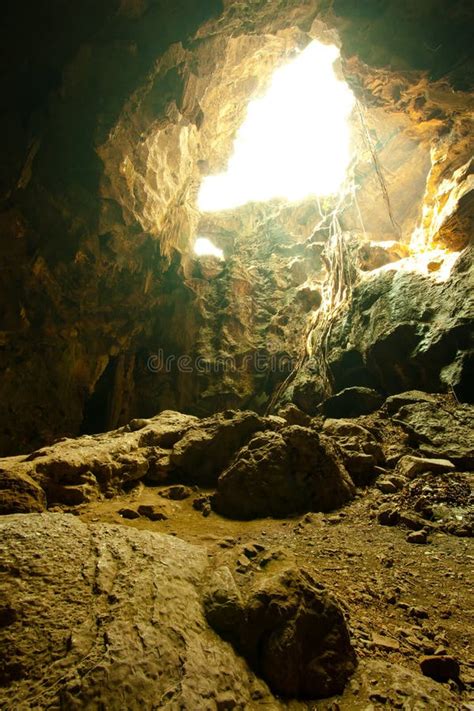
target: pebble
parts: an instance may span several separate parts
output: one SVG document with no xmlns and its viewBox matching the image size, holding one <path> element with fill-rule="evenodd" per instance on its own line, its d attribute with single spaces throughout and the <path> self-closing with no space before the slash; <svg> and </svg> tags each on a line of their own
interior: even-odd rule
<svg viewBox="0 0 474 711">
<path fill-rule="evenodd" d="M 406 538 L 407 542 L 415 544 L 427 544 L 427 534 L 425 530 L 420 530 L 418 531 L 413 531 L 408 534 Z"/>
<path fill-rule="evenodd" d="M 130 520 L 136 519 L 140 517 L 140 514 L 136 510 L 128 508 L 121 508 L 118 512 L 119 515 L 123 518 Z"/>
</svg>

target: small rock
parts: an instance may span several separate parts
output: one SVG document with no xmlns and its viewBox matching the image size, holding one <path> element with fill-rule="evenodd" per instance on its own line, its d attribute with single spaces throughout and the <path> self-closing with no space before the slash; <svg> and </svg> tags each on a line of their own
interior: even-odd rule
<svg viewBox="0 0 474 711">
<path fill-rule="evenodd" d="M 417 619 L 426 619 L 429 617 L 428 612 L 424 609 L 419 607 L 413 606 L 409 608 L 408 613 L 411 617 L 413 617 Z"/>
<path fill-rule="evenodd" d="M 408 534 L 406 538 L 407 542 L 417 544 L 427 544 L 427 533 L 423 529 L 419 531 L 413 531 Z"/>
<path fill-rule="evenodd" d="M 138 508 L 138 514 L 147 518 L 152 521 L 167 520 L 168 516 L 155 505 L 140 505 Z"/>
<path fill-rule="evenodd" d="M 201 513 L 203 517 L 209 517 L 212 511 L 211 505 L 208 501 L 208 503 L 204 504 L 202 508 L 201 509 Z"/>
<path fill-rule="evenodd" d="M 136 510 L 129 508 L 121 508 L 118 512 L 119 515 L 123 518 L 131 520 L 136 519 L 140 517 L 140 515 L 137 510 Z"/>
<path fill-rule="evenodd" d="M 400 646 L 398 641 L 380 634 L 373 632 L 372 635 L 372 641 L 375 646 L 381 649 L 392 651 L 399 651 Z"/>
<path fill-rule="evenodd" d="M 401 511 L 399 517 L 400 523 L 404 525 L 413 531 L 419 531 L 427 527 L 429 528 L 430 524 L 424 519 L 420 516 L 416 514 L 405 511 Z"/>
<path fill-rule="evenodd" d="M 377 520 L 381 525 L 392 526 L 396 525 L 399 522 L 400 516 L 398 509 L 389 504 L 385 504 L 380 507 L 377 516 Z"/>
<path fill-rule="evenodd" d="M 446 682 L 451 679 L 456 680 L 459 678 L 460 666 L 458 661 L 450 655 L 429 655 L 421 658 L 420 663 L 420 667 L 423 674 L 439 682 Z"/>
<path fill-rule="evenodd" d="M 196 497 L 193 501 L 192 505 L 195 510 L 199 511 L 203 511 L 204 507 L 205 509 L 208 504 L 210 506 L 210 496 L 206 496 L 202 496 Z"/>
<path fill-rule="evenodd" d="M 380 477 L 376 482 L 376 486 L 382 493 L 389 494 L 397 493 L 398 489 L 396 485 L 389 479 L 384 477 Z"/>
<path fill-rule="evenodd" d="M 257 543 L 250 543 L 245 546 L 243 550 L 244 555 L 250 559 L 256 558 L 255 557 L 266 548 L 262 545 Z"/>
<path fill-rule="evenodd" d="M 230 548 L 236 545 L 236 539 L 231 537 L 228 537 L 218 542 L 219 547 L 224 548 Z"/>
<path fill-rule="evenodd" d="M 183 485 L 173 485 L 159 492 L 160 496 L 172 500 L 183 500 L 190 497 L 193 491 L 188 487 Z"/>
<path fill-rule="evenodd" d="M 216 700 L 217 711 L 230 711 L 237 707 L 237 702 L 235 696 L 230 692 L 226 692 L 219 695 Z"/>
</svg>

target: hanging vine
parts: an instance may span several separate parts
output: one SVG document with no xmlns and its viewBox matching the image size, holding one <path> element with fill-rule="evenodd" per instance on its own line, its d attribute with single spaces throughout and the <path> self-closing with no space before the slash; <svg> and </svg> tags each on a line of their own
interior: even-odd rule
<svg viewBox="0 0 474 711">
<path fill-rule="evenodd" d="M 319 211 L 321 219 L 313 231 L 313 236 L 322 229 L 328 229 L 329 233 L 328 241 L 322 256 L 327 272 L 327 279 L 323 286 L 321 306 L 312 317 L 305 334 L 303 346 L 294 368 L 289 375 L 277 388 L 267 406 L 267 413 L 272 412 L 304 365 L 310 358 L 315 361 L 325 395 L 330 395 L 332 391 L 332 377 L 327 358 L 329 344 L 334 323 L 350 301 L 357 274 L 357 269 L 351 258 L 349 247 L 340 223 L 339 214 L 353 202 L 360 220 L 363 234 L 366 234 L 356 194 L 353 162 L 351 171 L 352 175 L 346 182 L 346 189 L 341 191 L 338 202 L 333 210 L 324 215 L 318 200 Z M 356 101 L 357 110 L 360 121 L 363 139 L 367 146 L 380 187 L 390 221 L 395 231 L 401 238 L 401 227 L 395 219 L 388 190 L 376 149 L 371 138 L 360 102 Z"/>
<path fill-rule="evenodd" d="M 326 395 L 331 393 L 331 375 L 327 359 L 328 345 L 334 321 L 349 302 L 354 282 L 355 270 L 351 265 L 349 250 L 339 219 L 342 205 L 347 206 L 348 192 L 344 190 L 332 212 L 324 214 L 318 201 L 321 219 L 313 230 L 312 236 L 324 229 L 328 230 L 329 236 L 322 258 L 327 272 L 327 278 L 323 286 L 321 306 L 312 316 L 305 333 L 302 350 L 293 369 L 287 378 L 277 388 L 267 406 L 267 414 L 273 410 L 293 381 L 296 375 L 310 358 L 316 362 Z M 354 196 L 353 181 L 350 181 L 349 195 Z"/>
</svg>

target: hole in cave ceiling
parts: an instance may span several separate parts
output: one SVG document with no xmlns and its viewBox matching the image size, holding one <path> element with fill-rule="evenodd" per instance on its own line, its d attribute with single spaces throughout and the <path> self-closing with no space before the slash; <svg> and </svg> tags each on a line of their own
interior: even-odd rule
<svg viewBox="0 0 474 711">
<path fill-rule="evenodd" d="M 203 237 L 197 237 L 194 246 L 194 251 L 197 256 L 213 256 L 220 260 L 224 260 L 224 255 L 223 250 L 214 245 L 210 239 Z"/>
<path fill-rule="evenodd" d="M 267 93 L 249 104 L 246 119 L 237 133 L 234 148 L 226 173 L 207 177 L 203 180 L 198 197 L 198 206 L 203 213 L 235 208 L 250 202 L 263 202 L 275 198 L 283 198 L 292 202 L 301 200 L 310 195 L 327 196 L 336 194 L 344 182 L 351 157 L 351 135 L 349 120 L 356 99 L 347 85 L 336 76 L 333 63 L 340 56 L 337 47 L 313 41 L 291 62 L 276 70 Z"/>
</svg>

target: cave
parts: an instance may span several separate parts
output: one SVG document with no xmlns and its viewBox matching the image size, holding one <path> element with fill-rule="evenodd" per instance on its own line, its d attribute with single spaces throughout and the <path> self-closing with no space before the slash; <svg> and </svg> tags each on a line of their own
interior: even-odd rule
<svg viewBox="0 0 474 711">
<path fill-rule="evenodd" d="M 7 709 L 181 709 L 190 711 L 356 709 L 470 709 L 473 697 L 472 575 L 474 515 L 473 274 L 473 8 L 463 0 L 367 0 L 363 3 L 344 0 L 108 0 L 7 2 L 0 31 L 2 52 L 0 204 L 1 251 L 0 408 L 0 707 Z"/>
</svg>

